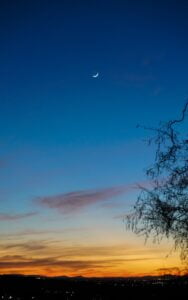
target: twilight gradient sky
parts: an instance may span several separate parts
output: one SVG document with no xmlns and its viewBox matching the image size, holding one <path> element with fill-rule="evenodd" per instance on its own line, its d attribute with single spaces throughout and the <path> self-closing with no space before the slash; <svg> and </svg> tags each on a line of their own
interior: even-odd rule
<svg viewBox="0 0 188 300">
<path fill-rule="evenodd" d="M 155 127 L 159 121 L 177 117 L 188 94 L 188 38 L 188 5 L 187 1 L 161 0 L 155 1 L 99 0 L 23 1 L 3 0 L 0 5 L 0 195 L 0 273 L 23 273 L 27 274 L 105 276 L 129 276 L 160 273 L 169 270 L 176 272 L 181 267 L 177 253 L 165 258 L 171 248 L 171 242 L 163 241 L 159 246 L 150 242 L 145 245 L 144 240 L 125 230 L 122 216 L 130 210 L 138 194 L 135 183 L 145 183 L 144 170 L 154 159 L 154 149 L 147 147 L 143 140 L 150 134 L 136 127 L 137 123 Z M 99 78 L 91 77 L 99 71 Z"/>
</svg>

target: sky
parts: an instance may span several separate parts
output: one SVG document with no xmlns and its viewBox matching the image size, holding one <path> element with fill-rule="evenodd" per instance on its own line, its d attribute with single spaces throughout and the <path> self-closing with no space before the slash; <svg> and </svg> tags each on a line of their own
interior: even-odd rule
<svg viewBox="0 0 188 300">
<path fill-rule="evenodd" d="M 0 182 L 0 273 L 37 274 L 51 276 L 59 275 L 76 276 L 139 276 L 151 274 L 177 273 L 182 267 L 178 254 L 172 251 L 172 241 L 163 240 L 160 244 L 154 244 L 151 240 L 145 243 L 144 239 L 126 230 L 123 219 L 134 204 L 139 193 L 138 184 L 148 184 L 144 171 L 154 160 L 154 146 L 148 147 L 145 141 L 151 133 L 141 128 L 137 128 L 137 124 L 148 126 L 157 126 L 160 121 L 166 121 L 179 115 L 188 95 L 188 38 L 187 1 L 162 0 L 152 1 L 101 0 L 23 1 L 3 0 L 0 5 Z M 92 77 L 99 72 L 99 77 Z"/>
</svg>

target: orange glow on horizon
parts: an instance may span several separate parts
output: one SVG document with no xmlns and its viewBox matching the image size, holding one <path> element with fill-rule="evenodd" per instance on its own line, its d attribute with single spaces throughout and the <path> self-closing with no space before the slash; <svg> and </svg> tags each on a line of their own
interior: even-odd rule
<svg viewBox="0 0 188 300">
<path fill-rule="evenodd" d="M 39 236 L 32 240 L 27 237 L 19 237 L 0 241 L 0 274 L 12 274 L 35 275 L 52 277 L 55 276 L 67 276 L 72 277 L 76 276 L 93 277 L 135 277 L 171 274 L 181 275 L 186 272 L 179 258 L 179 253 L 173 253 L 166 259 L 166 255 L 168 252 L 168 245 L 165 243 L 158 245 L 150 244 L 144 245 L 142 240 L 129 237 L 128 242 L 116 236 L 116 239 L 110 239 L 105 232 L 101 232 L 101 239 L 98 231 L 98 241 L 86 240 L 80 238 L 79 243 L 74 237 L 74 242 L 69 240 L 61 240 L 58 236 L 48 237 L 42 240 Z M 102 243 L 102 236 L 104 241 L 105 234 L 105 242 Z M 94 233 L 92 236 L 94 240 Z"/>
</svg>

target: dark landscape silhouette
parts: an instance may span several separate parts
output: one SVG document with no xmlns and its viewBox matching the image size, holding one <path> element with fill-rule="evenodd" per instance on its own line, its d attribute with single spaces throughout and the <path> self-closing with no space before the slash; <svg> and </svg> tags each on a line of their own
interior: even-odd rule
<svg viewBox="0 0 188 300">
<path fill-rule="evenodd" d="M 179 297 L 188 294 L 188 276 L 177 276 L 173 275 L 138 277 L 122 278 L 96 278 L 74 277 L 68 277 L 64 276 L 60 277 L 46 277 L 35 275 L 31 276 L 13 275 L 0 275 L 0 299 L 13 299 L 17 300 L 42 299 L 67 299 L 65 300 L 72 299 L 102 299 L 135 299 L 139 298 L 150 299 L 169 299 L 173 297 Z"/>
</svg>

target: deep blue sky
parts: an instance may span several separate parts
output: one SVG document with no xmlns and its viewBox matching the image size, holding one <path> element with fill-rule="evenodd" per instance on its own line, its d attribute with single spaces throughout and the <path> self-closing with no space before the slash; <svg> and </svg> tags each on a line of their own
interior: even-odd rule
<svg viewBox="0 0 188 300">
<path fill-rule="evenodd" d="M 11 163 L 25 155 L 29 169 L 37 161 L 36 168 L 43 169 L 43 161 L 39 164 L 41 150 L 46 169 L 46 164 L 60 167 L 58 160 L 51 162 L 51 156 L 66 155 L 66 163 L 71 165 L 75 157 L 74 151 L 78 150 L 76 157 L 77 163 L 84 158 L 81 149 L 100 146 L 105 153 L 108 148 L 140 138 L 147 134 L 143 131 L 136 129 L 136 124 L 155 125 L 161 120 L 165 120 L 177 115 L 184 102 L 187 95 L 188 61 L 188 34 L 187 1 L 72 1 L 65 1 L 5 1 L 1 1 L 0 24 L 0 97 L 1 101 L 0 120 L 2 152 L 6 161 L 10 159 Z M 136 167 L 133 161 L 128 171 L 134 174 Z M 100 157 L 96 157 L 91 162 L 101 165 Z M 91 77 L 96 72 L 101 73 L 96 80 Z M 83 168 L 88 166 L 88 161 L 82 162 Z M 105 168 L 100 171 L 105 178 Z M 38 153 L 25 154 L 31 150 Z M 115 170 L 117 172 L 118 161 Z M 124 181 L 123 176 L 120 181 Z"/>
<path fill-rule="evenodd" d="M 5 1 L 1 4 L 0 37 L 0 81 L 1 115 L 0 122 L 3 138 L 14 137 L 21 143 L 46 143 L 51 145 L 55 143 L 66 144 L 113 142 L 138 135 L 134 127 L 138 122 L 149 123 L 156 122 L 161 118 L 169 118 L 182 104 L 187 93 L 187 85 L 188 43 L 187 38 L 188 26 L 186 1 L 68 1 L 28 1 Z M 97 80 L 93 80 L 91 75 L 98 71 L 101 75 Z"/>
<path fill-rule="evenodd" d="M 143 169 L 153 160 L 153 149 L 148 149 L 141 140 L 151 133 L 135 127 L 138 123 L 148 126 L 156 126 L 158 122 L 178 116 L 188 94 L 188 2 L 168 0 L 158 1 L 95 0 L 27 1 L 4 1 L 0 5 L 0 156 L 0 213 L 16 214 L 34 211 L 53 215 L 54 211 L 39 207 L 35 202 L 37 197 L 50 196 L 63 195 L 70 192 L 117 187 L 145 180 Z M 105 215 L 113 217 L 124 212 L 135 199 L 135 192 L 127 197 L 121 195 L 117 207 L 110 202 L 111 210 L 103 211 Z M 40 219 L 36 217 L 36 226 L 43 226 Z M 91 77 L 99 71 L 99 78 Z M 23 224 L 17 226 L 21 229 Z M 28 222 L 27 226 L 33 226 Z"/>
</svg>

